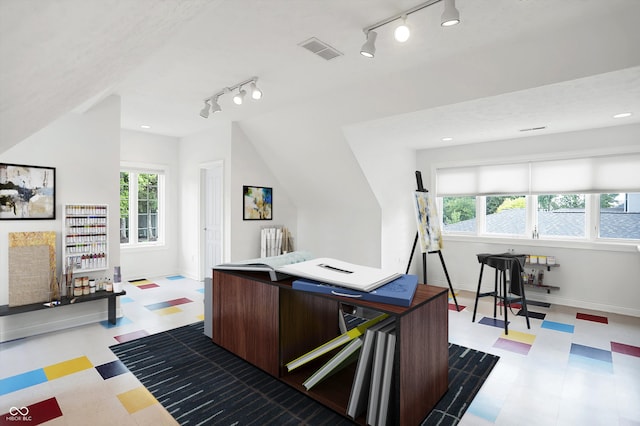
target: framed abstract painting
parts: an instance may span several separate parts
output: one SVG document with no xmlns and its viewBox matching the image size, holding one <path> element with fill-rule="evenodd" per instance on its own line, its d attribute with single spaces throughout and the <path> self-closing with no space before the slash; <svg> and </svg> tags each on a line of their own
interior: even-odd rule
<svg viewBox="0 0 640 426">
<path fill-rule="evenodd" d="M 0 220 L 16 220 L 37 219 L 41 220 L 54 219 L 56 211 L 55 186 L 56 168 L 46 167 L 0 163 Z"/>
<path fill-rule="evenodd" d="M 272 188 L 267 187 L 249 186 L 244 185 L 243 188 L 243 220 L 273 220 Z"/>
</svg>

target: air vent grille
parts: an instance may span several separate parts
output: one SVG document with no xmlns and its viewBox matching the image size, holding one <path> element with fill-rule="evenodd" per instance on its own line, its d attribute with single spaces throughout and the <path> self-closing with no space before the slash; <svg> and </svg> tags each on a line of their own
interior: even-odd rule
<svg viewBox="0 0 640 426">
<path fill-rule="evenodd" d="M 330 60 L 343 55 L 340 51 L 323 42 L 315 37 L 313 37 L 299 44 L 302 47 L 316 55 L 326 60 Z"/>
</svg>

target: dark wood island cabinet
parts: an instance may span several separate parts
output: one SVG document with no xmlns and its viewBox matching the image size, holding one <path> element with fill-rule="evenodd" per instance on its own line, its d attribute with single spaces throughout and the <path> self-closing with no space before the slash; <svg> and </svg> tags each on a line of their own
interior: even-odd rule
<svg viewBox="0 0 640 426">
<path fill-rule="evenodd" d="M 350 394 L 355 365 L 343 370 L 307 391 L 302 384 L 327 358 L 316 360 L 289 373 L 284 364 L 339 335 L 339 309 L 341 303 L 363 307 L 395 316 L 397 341 L 394 359 L 394 380 L 391 412 L 397 425 L 418 425 L 448 389 L 448 289 L 429 285 L 419 285 L 411 305 L 407 307 L 349 299 L 343 297 L 292 290 L 292 279 L 271 282 L 267 273 L 213 270 L 212 311 L 212 324 L 213 342 L 235 354 L 335 411 L 345 416 Z M 355 420 L 361 424 L 365 423 L 364 416 Z"/>
</svg>

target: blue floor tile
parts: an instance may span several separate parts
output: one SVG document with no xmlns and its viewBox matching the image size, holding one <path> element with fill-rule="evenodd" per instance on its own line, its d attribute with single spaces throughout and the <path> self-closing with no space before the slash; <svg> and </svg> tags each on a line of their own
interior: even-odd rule
<svg viewBox="0 0 640 426">
<path fill-rule="evenodd" d="M 542 322 L 541 328 L 551 329 L 552 330 L 559 331 L 572 334 L 574 333 L 574 325 L 560 323 L 546 320 Z"/>
<path fill-rule="evenodd" d="M 150 310 L 154 310 L 163 309 L 174 305 L 168 302 L 161 302 L 153 304 L 145 305 L 145 309 L 146 308 Z"/>
<path fill-rule="evenodd" d="M 480 394 L 474 398 L 469 407 L 467 412 L 476 416 L 484 419 L 492 423 L 495 422 L 501 409 L 500 404 L 496 401 L 489 398 L 483 396 Z"/>
<path fill-rule="evenodd" d="M 501 320 L 494 318 L 487 317 L 483 317 L 479 322 L 480 324 L 492 326 L 504 329 L 505 323 L 503 320 Z"/>
<path fill-rule="evenodd" d="M 175 280 L 184 279 L 184 276 L 180 275 L 176 275 L 174 276 L 170 276 L 166 277 L 166 279 L 171 280 Z"/>
<path fill-rule="evenodd" d="M 131 320 L 125 317 L 119 317 L 121 318 L 116 318 L 116 324 L 112 324 L 107 320 L 101 321 L 100 324 L 104 327 L 108 329 L 117 327 L 128 324 L 131 324 L 132 322 Z"/>
<path fill-rule="evenodd" d="M 571 353 L 569 356 L 568 366 L 576 367 L 589 372 L 598 372 L 610 374 L 613 374 L 613 366 L 612 362 L 608 362 L 584 356 Z"/>
<path fill-rule="evenodd" d="M 610 351 L 572 343 L 570 353 L 574 355 L 578 355 L 596 360 L 612 363 L 612 355 L 611 351 Z"/>
<path fill-rule="evenodd" d="M 0 380 L 0 395 L 4 395 L 19 390 L 42 383 L 47 382 L 47 378 L 43 369 L 38 369 L 17 375 L 5 378 Z"/>
</svg>

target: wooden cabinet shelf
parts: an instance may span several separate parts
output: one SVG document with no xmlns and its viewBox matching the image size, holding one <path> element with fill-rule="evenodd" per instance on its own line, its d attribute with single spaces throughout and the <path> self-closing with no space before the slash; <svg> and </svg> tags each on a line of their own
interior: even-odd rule
<svg viewBox="0 0 640 426">
<path fill-rule="evenodd" d="M 322 358 L 290 372 L 285 368 L 286 363 L 339 335 L 338 315 L 340 303 L 363 307 L 386 313 L 396 318 L 397 346 L 394 358 L 393 409 L 395 425 L 418 425 L 428 414 L 448 388 L 448 314 L 447 289 L 428 285 L 419 285 L 411 306 L 405 307 L 350 299 L 342 297 L 293 290 L 291 279 L 272 282 L 266 273 L 213 270 L 212 334 L 214 342 L 297 389 L 317 401 L 345 416 L 355 369 L 355 365 L 343 370 L 308 391 L 301 384 L 328 358 Z M 355 420 L 364 425 L 364 417 Z"/>
</svg>

